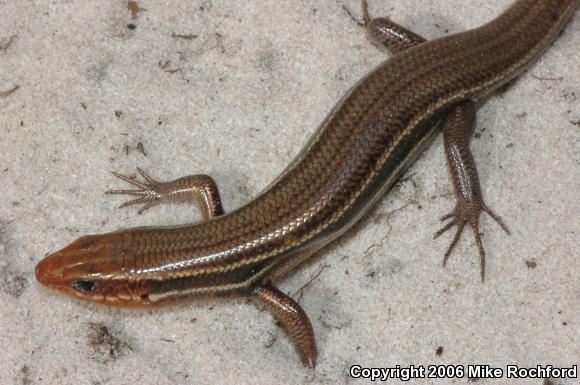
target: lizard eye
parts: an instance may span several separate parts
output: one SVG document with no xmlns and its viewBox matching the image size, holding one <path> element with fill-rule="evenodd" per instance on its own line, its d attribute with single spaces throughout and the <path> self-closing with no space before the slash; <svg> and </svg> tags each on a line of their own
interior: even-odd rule
<svg viewBox="0 0 580 385">
<path fill-rule="evenodd" d="M 78 291 L 83 294 L 90 294 L 96 291 L 97 287 L 97 285 L 95 282 L 86 280 L 81 280 L 73 282 L 72 287 L 76 289 Z"/>
</svg>

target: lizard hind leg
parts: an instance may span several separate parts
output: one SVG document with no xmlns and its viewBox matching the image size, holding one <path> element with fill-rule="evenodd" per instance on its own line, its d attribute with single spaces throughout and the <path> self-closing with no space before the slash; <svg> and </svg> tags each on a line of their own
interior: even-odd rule
<svg viewBox="0 0 580 385">
<path fill-rule="evenodd" d="M 448 110 L 442 124 L 444 134 L 446 153 L 452 176 L 457 202 L 455 210 L 441 218 L 442 221 L 453 219 L 435 234 L 435 238 L 457 225 L 456 232 L 445 254 L 443 262 L 444 266 L 457 243 L 466 224 L 472 229 L 479 252 L 481 269 L 481 278 L 483 283 L 485 276 L 485 253 L 479 231 L 479 217 L 482 212 L 487 212 L 509 235 L 509 230 L 497 215 L 486 206 L 482 198 L 476 166 L 469 148 L 469 135 L 471 135 L 475 119 L 475 103 L 468 100 Z M 362 0 L 362 7 L 363 19 L 369 39 L 379 46 L 397 54 L 428 41 L 425 38 L 386 18 L 371 18 L 369 13 L 367 0 Z"/>
<path fill-rule="evenodd" d="M 472 229 L 479 252 L 481 269 L 481 278 L 483 283 L 485 276 L 485 254 L 479 230 L 479 217 L 482 212 L 489 214 L 508 235 L 509 230 L 498 215 L 486 206 L 483 199 L 476 166 L 469 147 L 469 140 L 475 120 L 475 104 L 471 101 L 465 101 L 452 109 L 445 118 L 443 122 L 443 129 L 446 155 L 452 179 L 456 198 L 456 205 L 454 210 L 440 219 L 444 221 L 450 219 L 452 220 L 448 223 L 435 234 L 435 239 L 452 227 L 457 226 L 455 235 L 445 254 L 443 265 L 445 266 L 447 260 L 457 243 L 466 224 Z"/>
</svg>

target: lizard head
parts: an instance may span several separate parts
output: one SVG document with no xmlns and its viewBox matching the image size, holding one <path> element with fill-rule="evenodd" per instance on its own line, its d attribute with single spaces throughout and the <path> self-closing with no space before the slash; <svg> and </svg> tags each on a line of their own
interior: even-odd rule
<svg viewBox="0 0 580 385">
<path fill-rule="evenodd" d="M 136 306 L 148 304 L 147 292 L 143 285 L 134 280 L 130 280 L 125 268 L 125 262 L 131 254 L 128 244 L 130 239 L 125 232 L 115 232 L 99 235 L 90 235 L 81 237 L 66 247 L 42 259 L 37 265 L 35 271 L 37 280 L 43 285 L 66 294 L 89 301 L 122 306 Z"/>
</svg>

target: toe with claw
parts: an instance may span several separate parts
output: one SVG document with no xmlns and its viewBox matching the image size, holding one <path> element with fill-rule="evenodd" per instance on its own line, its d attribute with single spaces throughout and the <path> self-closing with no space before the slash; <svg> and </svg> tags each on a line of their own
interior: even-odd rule
<svg viewBox="0 0 580 385">
<path fill-rule="evenodd" d="M 441 218 L 441 222 L 452 219 L 434 235 L 434 239 L 438 237 L 453 227 L 458 226 L 453 239 L 444 256 L 443 265 L 444 267 L 452 251 L 456 245 L 466 224 L 470 226 L 473 232 L 480 256 L 481 274 L 482 283 L 485 278 L 485 251 L 482 244 L 481 235 L 479 231 L 479 219 L 481 212 L 485 212 L 491 216 L 509 236 L 510 234 L 509 229 L 503 222 L 499 216 L 497 215 L 482 202 L 467 202 L 459 201 L 454 210 Z"/>
<path fill-rule="evenodd" d="M 120 205 L 119 208 L 122 208 L 134 205 L 143 204 L 143 206 L 138 211 L 139 214 L 158 204 L 162 197 L 162 193 L 161 188 L 162 184 L 151 177 L 147 173 L 138 167 L 137 170 L 144 180 L 144 182 L 140 182 L 133 178 L 120 174 L 116 172 L 112 172 L 116 177 L 139 188 L 138 189 L 132 190 L 111 190 L 104 192 L 107 194 L 118 194 L 136 196 L 139 198 L 128 201 Z"/>
</svg>

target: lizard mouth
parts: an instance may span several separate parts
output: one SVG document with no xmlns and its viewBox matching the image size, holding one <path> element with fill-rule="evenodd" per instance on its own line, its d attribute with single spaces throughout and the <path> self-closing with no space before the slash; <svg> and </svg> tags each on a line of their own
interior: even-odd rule
<svg viewBox="0 0 580 385">
<path fill-rule="evenodd" d="M 59 269 L 57 267 L 62 258 L 57 252 L 46 257 L 39 262 L 36 266 L 35 271 L 35 275 L 38 282 L 45 286 L 53 288 L 58 288 L 62 286 L 63 282 L 62 271 Z"/>
</svg>

